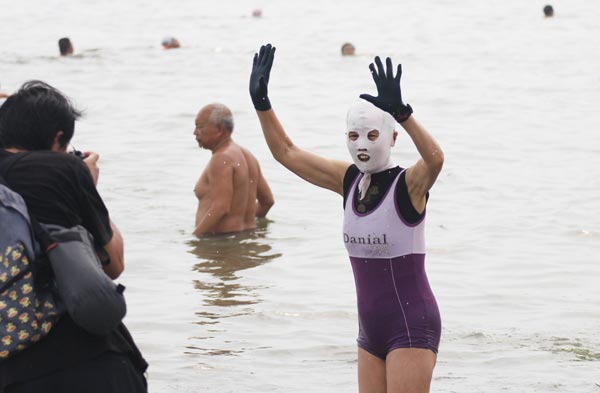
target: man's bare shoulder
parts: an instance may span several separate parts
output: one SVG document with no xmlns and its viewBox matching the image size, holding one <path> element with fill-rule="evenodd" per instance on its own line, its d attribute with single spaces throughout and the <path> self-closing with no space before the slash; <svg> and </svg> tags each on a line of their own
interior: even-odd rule
<svg viewBox="0 0 600 393">
<path fill-rule="evenodd" d="M 227 148 L 213 153 L 210 160 L 209 164 L 218 163 L 222 164 L 225 163 L 230 163 L 234 161 L 236 157 L 239 153 L 238 148 L 232 146 L 228 146 Z"/>
<path fill-rule="evenodd" d="M 236 154 L 228 150 L 225 150 L 213 153 L 209 162 L 207 166 L 207 170 L 212 174 L 218 174 L 223 173 L 233 167 L 236 160 Z"/>
</svg>

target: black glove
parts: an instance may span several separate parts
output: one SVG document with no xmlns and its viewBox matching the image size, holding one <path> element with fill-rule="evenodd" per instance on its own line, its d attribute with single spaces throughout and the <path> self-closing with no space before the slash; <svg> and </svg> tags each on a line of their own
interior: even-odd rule
<svg viewBox="0 0 600 393">
<path fill-rule="evenodd" d="M 390 57 L 386 58 L 386 71 L 384 71 L 380 58 L 376 55 L 375 62 L 377 67 L 377 71 L 372 62 L 369 67 L 377 88 L 378 96 L 376 97 L 366 94 L 361 94 L 360 98 L 367 100 L 379 108 L 391 114 L 397 122 L 401 123 L 407 120 L 413 112 L 411 106 L 402 102 L 400 84 L 400 80 L 402 73 L 402 69 L 401 64 L 398 64 L 396 77 L 393 76 L 393 72 L 392 63 Z"/>
<path fill-rule="evenodd" d="M 268 91 L 267 87 L 276 48 L 269 44 L 261 46 L 259 53 L 255 53 L 253 63 L 249 86 L 249 90 L 252 101 L 256 110 L 261 111 L 266 111 L 272 108 L 268 96 Z"/>
</svg>

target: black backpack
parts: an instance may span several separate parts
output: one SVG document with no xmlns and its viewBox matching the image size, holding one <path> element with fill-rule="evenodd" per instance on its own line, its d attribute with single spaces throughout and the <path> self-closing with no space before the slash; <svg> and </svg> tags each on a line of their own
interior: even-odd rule
<svg viewBox="0 0 600 393">
<path fill-rule="evenodd" d="M 22 197 L 9 188 L 0 174 L 0 361 L 5 359 L 26 348 L 38 341 L 47 334 L 63 312 L 62 308 L 56 300 L 51 287 L 52 283 L 50 270 L 47 261 L 41 256 L 39 244 L 36 240 L 26 205 Z"/>
</svg>

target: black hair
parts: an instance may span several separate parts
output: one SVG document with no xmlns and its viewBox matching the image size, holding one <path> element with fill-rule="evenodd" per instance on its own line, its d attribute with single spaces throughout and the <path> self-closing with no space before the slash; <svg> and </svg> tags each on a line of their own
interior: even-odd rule
<svg viewBox="0 0 600 393">
<path fill-rule="evenodd" d="M 543 9 L 545 16 L 552 16 L 554 12 L 553 7 L 550 5 L 546 5 Z"/>
<path fill-rule="evenodd" d="M 61 56 L 62 55 L 67 55 L 72 46 L 70 39 L 66 37 L 62 37 L 64 38 L 59 39 L 58 43 Z"/>
<path fill-rule="evenodd" d="M 17 148 L 27 150 L 50 150 L 52 146 L 57 133 L 62 130 L 63 134 L 58 141 L 62 147 L 67 145 L 73 136 L 75 121 L 83 114 L 75 108 L 67 97 L 57 89 L 44 82 L 37 80 L 32 80 L 23 84 L 18 91 L 7 98 L 0 108 L 0 148 Z"/>
</svg>

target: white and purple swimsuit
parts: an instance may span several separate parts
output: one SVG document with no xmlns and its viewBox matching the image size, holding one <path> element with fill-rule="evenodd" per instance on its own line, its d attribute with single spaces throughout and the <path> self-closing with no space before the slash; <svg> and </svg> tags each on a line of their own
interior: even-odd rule
<svg viewBox="0 0 600 393">
<path fill-rule="evenodd" d="M 425 223 L 424 214 L 418 222 L 411 224 L 404 220 L 398 206 L 396 196 L 398 181 L 403 176 L 399 173 L 376 206 L 368 212 L 360 213 L 355 209 L 356 188 L 362 174 L 357 175 L 346 194 L 343 238 L 348 252 L 354 273 L 357 296 L 359 323 L 359 335 L 357 340 L 359 347 L 384 360 L 392 350 L 399 348 L 427 348 L 437 353 L 441 331 L 441 322 L 438 307 L 427 278 L 424 267 L 425 253 L 424 228 Z"/>
</svg>

